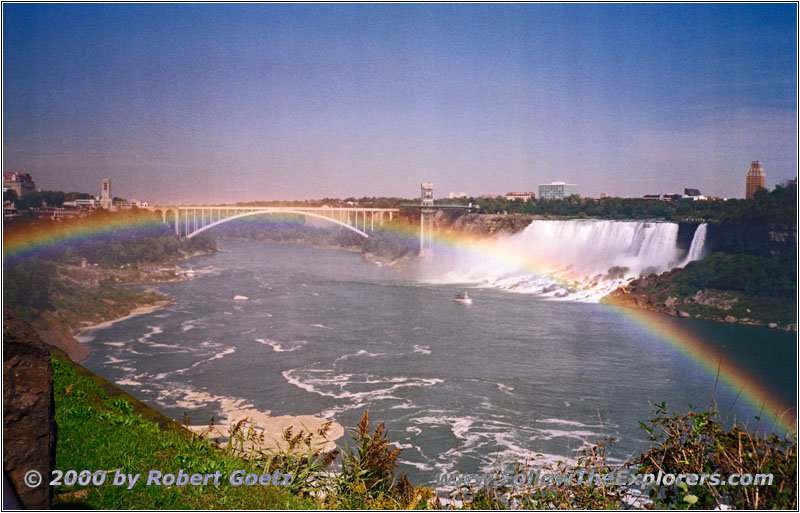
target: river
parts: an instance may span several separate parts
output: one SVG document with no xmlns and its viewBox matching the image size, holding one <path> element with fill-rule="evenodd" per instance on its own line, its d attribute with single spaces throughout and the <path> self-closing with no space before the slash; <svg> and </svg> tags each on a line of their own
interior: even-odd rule
<svg viewBox="0 0 800 513">
<path fill-rule="evenodd" d="M 184 260 L 181 267 L 198 271 L 194 279 L 156 287 L 176 300 L 174 305 L 81 335 L 93 352 L 84 365 L 175 419 L 188 412 L 196 424 L 224 417 L 226 411 L 246 405 L 277 415 L 313 414 L 353 427 L 367 407 L 373 421 L 387 422 L 389 439 L 402 449 L 401 466 L 417 484 L 433 484 L 439 471 L 479 472 L 501 463 L 522 463 L 533 454 L 541 454 L 540 462 L 573 457 L 580 446 L 613 436 L 612 458 L 621 460 L 643 451 L 645 435 L 636 422 L 652 417 L 651 403 L 665 401 L 671 408 L 685 410 L 690 403 L 702 409 L 714 398 L 725 419 L 754 422 L 759 412 L 732 387 L 718 383 L 711 372 L 638 323 L 604 305 L 590 302 L 556 300 L 537 294 L 520 294 L 494 287 L 473 287 L 468 290 L 475 303 L 467 306 L 450 301 L 466 285 L 419 278 L 419 273 L 368 263 L 361 254 L 303 246 L 222 239 L 223 252 Z M 784 404 L 796 405 L 795 334 L 761 328 L 663 316 L 663 321 L 715 348 L 721 348 L 756 381 Z"/>
</svg>

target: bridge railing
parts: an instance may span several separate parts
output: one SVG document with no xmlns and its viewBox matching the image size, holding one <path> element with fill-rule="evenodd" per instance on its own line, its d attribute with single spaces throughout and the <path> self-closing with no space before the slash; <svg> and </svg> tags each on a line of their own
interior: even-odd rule
<svg viewBox="0 0 800 513">
<path fill-rule="evenodd" d="M 367 231 L 374 231 L 376 225 L 381 227 L 386 220 L 391 221 L 399 209 L 358 207 L 281 207 L 184 205 L 177 206 L 155 206 L 146 208 L 152 211 L 160 211 L 165 224 L 169 224 L 169 218 L 173 216 L 175 232 L 178 236 L 191 238 L 201 232 L 232 220 L 255 215 L 268 214 L 293 214 L 325 220 L 352 230 L 364 237 L 368 237 Z"/>
</svg>

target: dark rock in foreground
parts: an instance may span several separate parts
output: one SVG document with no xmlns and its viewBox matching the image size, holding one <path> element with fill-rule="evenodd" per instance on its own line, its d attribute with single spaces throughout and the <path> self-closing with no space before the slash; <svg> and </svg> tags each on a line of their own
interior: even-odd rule
<svg viewBox="0 0 800 513">
<path fill-rule="evenodd" d="M 4 472 L 25 508 L 30 509 L 46 509 L 50 506 L 53 490 L 49 485 L 51 472 L 55 467 L 55 457 L 57 429 L 54 417 L 53 376 L 50 353 L 34 329 L 9 310 L 4 308 L 3 331 L 3 449 Z M 38 471 L 42 477 L 41 484 L 33 488 L 26 485 L 24 480 L 26 473 L 33 470 Z"/>
</svg>

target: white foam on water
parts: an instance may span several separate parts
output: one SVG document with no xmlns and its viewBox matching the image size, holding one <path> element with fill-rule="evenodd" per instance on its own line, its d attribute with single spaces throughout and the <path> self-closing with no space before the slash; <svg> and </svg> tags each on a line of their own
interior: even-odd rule
<svg viewBox="0 0 800 513">
<path fill-rule="evenodd" d="M 405 402 L 391 406 L 390 410 L 403 409 L 413 409 L 418 407 L 410 401 L 405 401 Z"/>
<path fill-rule="evenodd" d="M 506 394 L 514 396 L 513 395 L 515 394 L 512 393 L 514 389 L 513 387 L 506 385 L 502 383 L 496 383 L 497 388 Z"/>
<path fill-rule="evenodd" d="M 93 330 L 89 330 L 84 332 L 78 332 L 73 336 L 78 342 L 86 344 L 94 340 L 95 335 Z"/>
<path fill-rule="evenodd" d="M 431 353 L 431 351 L 430 346 L 418 345 L 420 344 L 414 344 L 413 347 L 413 352 L 428 355 L 432 354 Z"/>
<path fill-rule="evenodd" d="M 688 252 L 678 247 L 678 224 L 665 222 L 590 220 L 533 220 L 521 233 L 499 236 L 492 240 L 493 251 L 503 255 L 503 259 L 492 259 L 470 251 L 455 252 L 431 263 L 424 281 L 436 284 L 470 284 L 521 293 L 535 294 L 554 299 L 596 302 L 615 289 L 644 274 L 659 273 L 687 263 L 702 256 L 706 230 L 704 224 L 698 227 L 691 247 Z"/>
<path fill-rule="evenodd" d="M 105 342 L 104 345 L 106 345 L 114 347 L 123 347 L 125 346 L 125 342 Z"/>
<path fill-rule="evenodd" d="M 361 349 L 356 353 L 350 354 L 346 354 L 335 359 L 334 361 L 341 361 L 346 360 L 350 358 L 357 357 L 364 357 L 373 358 L 379 356 L 384 356 L 388 353 L 372 353 L 368 351 Z"/>
<path fill-rule="evenodd" d="M 285 342 L 281 342 L 269 339 L 260 339 L 254 339 L 259 343 L 270 346 L 275 352 L 291 352 L 296 351 L 302 349 L 306 345 L 307 341 L 303 340 Z"/>
<path fill-rule="evenodd" d="M 616 427 L 613 425 L 607 424 L 603 425 L 599 424 L 586 424 L 581 422 L 563 419 L 553 418 L 545 418 L 543 419 L 537 419 L 535 423 L 557 424 L 582 428 L 593 428 Z"/>
<path fill-rule="evenodd" d="M 431 471 L 435 469 L 432 465 L 419 462 L 415 462 L 407 460 L 398 460 L 399 463 L 414 467 L 422 471 Z M 410 448 L 417 448 L 413 444 Z"/>
<path fill-rule="evenodd" d="M 443 472 L 451 472 L 457 469 L 458 462 L 465 456 L 477 458 L 483 471 L 490 471 L 502 466 L 531 465 L 535 468 L 541 468 L 546 465 L 553 465 L 560 461 L 575 466 L 580 449 L 603 440 L 602 429 L 598 432 L 587 429 L 563 430 L 521 427 L 503 419 L 496 419 L 460 414 L 454 411 L 430 410 L 408 421 L 414 425 L 407 427 L 406 431 L 419 436 L 437 427 L 446 427 L 458 441 L 456 446 L 440 454 L 434 459 L 429 459 L 436 469 Z M 577 441 L 576 445 L 567 443 L 564 455 L 549 454 L 539 448 L 541 443 L 557 438 L 564 438 Z M 609 462 L 622 464 L 622 460 L 609 458 Z M 560 418 L 547 420 L 560 422 Z"/>
<path fill-rule="evenodd" d="M 153 335 L 157 335 L 163 332 L 162 328 L 157 326 L 147 326 L 148 331 L 143 334 L 142 336 L 137 338 L 137 341 L 144 344 L 148 344 Z"/>
<path fill-rule="evenodd" d="M 319 395 L 347 401 L 327 410 L 322 414 L 325 418 L 329 418 L 341 412 L 353 409 L 357 409 L 381 400 L 403 400 L 395 393 L 404 388 L 411 387 L 425 387 L 440 384 L 443 380 L 436 378 L 382 377 L 365 373 L 338 373 L 332 369 L 301 369 L 286 370 L 282 374 L 287 382 L 305 391 Z M 347 388 L 367 388 L 367 390 L 352 391 Z"/>
<path fill-rule="evenodd" d="M 215 360 L 220 359 L 230 354 L 235 353 L 235 347 L 230 347 L 220 352 L 205 360 L 203 360 L 192 365 L 193 368 L 201 364 L 209 362 Z"/>
<path fill-rule="evenodd" d="M 115 381 L 116 384 L 122 386 L 141 386 L 142 383 L 129 379 L 120 379 Z"/>
<path fill-rule="evenodd" d="M 598 441 L 602 438 L 602 434 L 593 431 L 583 430 L 570 430 L 548 429 L 535 429 L 536 432 L 539 438 L 543 440 L 550 440 L 556 438 L 561 438 L 576 439 L 582 442 L 591 442 Z M 588 439 L 592 438 L 591 441 Z"/>
</svg>

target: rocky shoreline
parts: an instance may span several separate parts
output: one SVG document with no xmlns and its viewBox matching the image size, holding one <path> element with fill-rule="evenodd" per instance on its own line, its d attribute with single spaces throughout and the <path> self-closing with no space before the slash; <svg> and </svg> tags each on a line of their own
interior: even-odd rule
<svg viewBox="0 0 800 513">
<path fill-rule="evenodd" d="M 68 286 L 68 290 L 57 293 L 52 299 L 55 310 L 41 312 L 38 318 L 31 322 L 45 342 L 63 351 L 75 362 L 81 362 L 90 356 L 90 348 L 82 342 L 82 333 L 107 326 L 136 315 L 141 315 L 174 304 L 172 299 L 151 289 L 139 292 L 123 290 L 119 286 L 169 283 L 191 279 L 176 265 L 159 266 L 154 265 L 137 268 L 107 268 L 58 265 L 59 279 Z M 204 254 L 208 252 L 185 253 L 184 258 Z"/>
<path fill-rule="evenodd" d="M 742 304 L 744 295 L 737 292 L 708 289 L 698 290 L 692 295 L 681 296 L 675 290 L 654 291 L 653 282 L 665 279 L 659 276 L 638 278 L 626 286 L 622 286 L 603 298 L 600 303 L 611 304 L 627 308 L 643 309 L 682 318 L 695 318 L 721 322 L 763 327 L 785 331 L 797 331 L 797 323 L 784 324 L 757 318 L 757 314 Z M 739 313 L 738 317 L 732 314 L 740 312 L 743 308 L 745 313 Z M 668 275 L 680 270 L 674 270 L 663 274 Z"/>
</svg>

